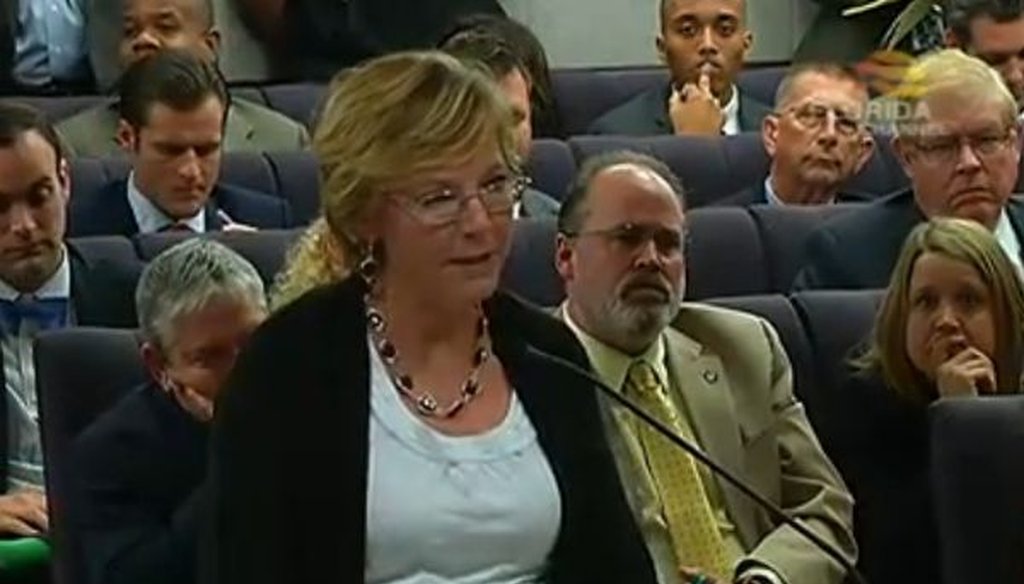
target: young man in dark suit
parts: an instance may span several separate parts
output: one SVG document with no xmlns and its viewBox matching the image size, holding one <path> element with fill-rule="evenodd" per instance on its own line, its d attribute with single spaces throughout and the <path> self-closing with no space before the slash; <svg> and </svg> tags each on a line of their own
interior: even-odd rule
<svg viewBox="0 0 1024 584">
<path fill-rule="evenodd" d="M 913 186 L 827 223 L 811 235 L 805 250 L 804 266 L 796 277 L 796 288 L 841 289 L 881 288 L 888 285 L 891 271 L 906 237 L 916 224 L 935 215 L 975 220 L 992 231 L 1009 258 L 1020 268 L 1024 217 L 1024 203 L 1011 197 L 1017 181 L 1021 151 L 1018 136 L 1017 103 L 997 72 L 978 59 L 951 48 L 924 57 L 907 70 L 905 86 L 897 89 L 897 95 L 904 95 L 907 117 L 896 121 L 895 150 Z"/>
<path fill-rule="evenodd" d="M 232 369 L 236 354 L 267 313 L 263 284 L 253 265 L 226 247 L 212 240 L 192 238 L 163 252 L 146 267 L 138 286 L 137 304 L 143 341 L 139 350 L 152 379 L 131 392 L 81 434 L 72 448 L 72 486 L 66 507 L 71 521 L 76 527 L 90 581 L 107 583 L 187 584 L 195 581 L 198 535 L 202 523 L 208 428 L 213 412 L 213 401 Z"/>
<path fill-rule="evenodd" d="M 498 86 L 506 96 L 516 120 L 517 153 L 522 161 L 529 160 L 533 139 L 533 129 L 532 110 L 530 98 L 533 82 L 526 66 L 504 40 L 491 33 L 471 29 L 446 37 L 440 49 L 466 62 L 484 67 L 493 75 Z M 554 198 L 536 189 L 527 187 L 513 210 L 515 218 L 557 217 L 560 205 Z"/>
<path fill-rule="evenodd" d="M 672 79 L 668 86 L 657 87 L 643 93 L 600 117 L 591 127 L 589 133 L 627 135 L 730 135 L 745 131 L 757 131 L 771 108 L 741 94 L 735 83 L 753 43 L 753 34 L 747 27 L 746 0 L 660 0 L 660 32 L 657 38 L 657 51 L 662 61 L 667 64 Z"/>
<path fill-rule="evenodd" d="M 791 205 L 810 205 L 866 201 L 872 195 L 845 191 L 843 184 L 861 169 L 872 154 L 874 141 L 864 121 L 868 100 L 868 90 L 854 71 L 841 65 L 824 63 L 809 63 L 794 67 L 782 81 L 776 95 L 777 110 L 766 117 L 761 128 L 762 143 L 771 160 L 768 177 L 754 185 L 720 201 L 719 205 L 744 206 L 756 204 Z"/>
<path fill-rule="evenodd" d="M 0 405 L 0 537 L 37 536 L 47 532 L 46 500 L 43 491 L 43 458 L 39 432 L 32 343 L 38 332 L 75 325 L 133 327 L 136 322 L 132 297 L 138 266 L 120 266 L 94 258 L 65 239 L 65 218 L 70 188 L 67 164 L 62 155 L 56 135 L 40 113 L 24 106 L 0 103 L 0 346 L 4 358 L 0 376 L 5 386 Z"/>
<path fill-rule="evenodd" d="M 979 58 L 998 71 L 1017 100 L 1019 109 L 1024 106 L 1024 3 L 1020 0 L 947 0 L 945 8 L 946 25 L 946 46 L 960 48 L 969 54 Z"/>
<path fill-rule="evenodd" d="M 119 139 L 130 157 L 133 168 L 127 179 L 114 182 L 99 191 L 74 197 L 71 207 L 71 232 L 74 236 L 97 235 L 125 235 L 175 230 L 199 233 L 242 228 L 283 228 L 292 226 L 290 208 L 284 200 L 245 189 L 217 184 L 221 161 L 225 114 L 229 101 L 224 83 L 214 67 L 187 51 L 167 49 L 133 65 L 126 73 L 121 83 Z"/>
</svg>

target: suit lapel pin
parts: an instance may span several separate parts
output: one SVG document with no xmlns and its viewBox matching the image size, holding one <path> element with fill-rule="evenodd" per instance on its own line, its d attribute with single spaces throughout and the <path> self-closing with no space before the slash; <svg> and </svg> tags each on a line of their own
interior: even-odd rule
<svg viewBox="0 0 1024 584">
<path fill-rule="evenodd" d="M 702 372 L 702 376 L 705 382 L 709 384 L 713 384 L 717 382 L 719 377 L 718 372 L 711 369 L 707 369 Z"/>
</svg>

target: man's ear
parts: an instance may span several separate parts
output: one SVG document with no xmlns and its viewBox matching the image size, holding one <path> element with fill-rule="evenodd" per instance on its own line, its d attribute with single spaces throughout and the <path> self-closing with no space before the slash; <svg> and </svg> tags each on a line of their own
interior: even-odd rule
<svg viewBox="0 0 1024 584">
<path fill-rule="evenodd" d="M 745 64 L 748 61 L 750 53 L 754 45 L 754 33 L 748 29 L 743 32 L 743 60 Z"/>
<path fill-rule="evenodd" d="M 774 159 L 777 149 L 780 120 L 779 116 L 773 113 L 766 116 L 762 122 L 761 137 L 764 148 L 770 159 Z"/>
<path fill-rule="evenodd" d="M 866 132 L 860 139 L 860 151 L 858 159 L 854 167 L 853 174 L 857 173 L 861 170 L 871 157 L 874 151 L 875 141 L 870 132 Z"/>
<path fill-rule="evenodd" d="M 564 284 L 568 284 L 575 277 L 574 260 L 573 256 L 574 252 L 572 240 L 564 234 L 560 233 L 556 236 L 555 266 Z"/>
<path fill-rule="evenodd" d="M 144 365 L 153 380 L 162 387 L 163 385 L 163 380 L 166 375 L 166 361 L 162 351 L 152 341 L 143 341 L 140 346 L 140 354 Z"/>
<path fill-rule="evenodd" d="M 904 140 L 898 136 L 893 136 L 891 144 L 896 157 L 907 176 L 911 176 L 910 167 L 912 164 L 911 158 L 912 154 L 909 144 Z"/>
<path fill-rule="evenodd" d="M 70 200 L 71 188 L 71 179 L 69 163 L 66 158 L 62 158 L 58 164 L 58 179 L 62 197 L 63 197 L 66 204 Z"/>
<path fill-rule="evenodd" d="M 120 118 L 115 136 L 115 140 L 121 149 L 128 153 L 135 151 L 137 148 L 137 133 L 130 123 Z"/>
<path fill-rule="evenodd" d="M 659 60 L 663 65 L 668 63 L 665 41 L 663 34 L 659 32 L 656 36 L 655 41 L 656 54 L 657 54 Z"/>
<path fill-rule="evenodd" d="M 204 36 L 204 42 L 207 46 L 214 56 L 218 56 L 222 41 L 220 31 L 214 27 L 209 30 Z"/>
</svg>

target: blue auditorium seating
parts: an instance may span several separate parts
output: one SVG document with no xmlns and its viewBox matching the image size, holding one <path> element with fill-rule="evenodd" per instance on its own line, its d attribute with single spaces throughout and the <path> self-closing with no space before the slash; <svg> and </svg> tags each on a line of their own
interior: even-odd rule
<svg viewBox="0 0 1024 584">
<path fill-rule="evenodd" d="M 735 136 L 721 137 L 687 136 L 627 137 L 583 136 L 571 138 L 569 143 L 579 165 L 590 156 L 607 151 L 627 149 L 649 154 L 663 161 L 680 177 L 687 192 L 687 205 L 691 208 L 701 207 L 732 194 L 761 180 L 768 174 L 768 159 L 761 142 L 760 134 L 746 133 Z"/>
<path fill-rule="evenodd" d="M 529 160 L 526 165 L 528 174 L 532 180 L 532 186 L 558 200 L 564 200 L 568 187 L 571 182 L 576 171 L 576 165 L 571 151 L 565 142 L 552 139 L 540 139 L 533 142 Z"/>
<path fill-rule="evenodd" d="M 296 83 L 292 84 L 285 84 L 267 85 L 262 87 L 263 99 L 267 106 L 303 124 L 312 130 L 315 114 L 326 90 L 326 85 L 319 83 Z"/>
<path fill-rule="evenodd" d="M 46 481 L 54 559 L 55 581 L 61 584 L 87 584 L 78 537 L 70 520 L 72 509 L 66 509 L 64 505 L 69 499 L 68 457 L 74 440 L 91 422 L 131 388 L 143 382 L 146 377 L 138 351 L 134 331 L 108 329 L 74 328 L 40 334 L 35 343 L 34 355 L 46 473 Z"/>
<path fill-rule="evenodd" d="M 942 582 L 949 584 L 964 582 L 1024 582 L 1024 464 L 1021 459 L 1024 448 L 1024 395 L 969 399 L 952 399 L 939 401 L 931 407 L 932 484 L 942 553 Z"/>
<path fill-rule="evenodd" d="M 265 284 L 269 286 L 284 265 L 286 254 L 303 231 L 296 230 L 262 230 L 258 232 L 216 232 L 203 235 L 226 245 L 251 262 L 260 274 Z M 167 248 L 189 237 L 186 233 L 163 233 L 141 234 L 132 237 L 136 252 L 141 260 L 147 263 Z"/>
<path fill-rule="evenodd" d="M 554 69 L 551 75 L 554 100 L 563 131 L 569 136 L 585 134 L 592 123 L 604 113 L 647 89 L 668 82 L 667 70 L 663 67 L 645 67 L 639 68 L 605 69 Z"/>
<path fill-rule="evenodd" d="M 861 207 L 864 204 L 842 204 L 811 206 L 780 206 L 767 204 L 751 206 L 748 210 L 757 228 L 763 251 L 768 279 L 767 290 L 785 293 L 792 289 L 792 285 L 796 275 L 803 265 L 806 241 L 813 232 L 826 221 L 838 215 Z"/>
</svg>

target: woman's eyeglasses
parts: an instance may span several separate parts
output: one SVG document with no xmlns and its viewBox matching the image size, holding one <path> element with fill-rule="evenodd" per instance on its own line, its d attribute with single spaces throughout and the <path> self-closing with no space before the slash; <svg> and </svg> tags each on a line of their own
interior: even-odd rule
<svg viewBox="0 0 1024 584">
<path fill-rule="evenodd" d="M 463 214 L 466 207 L 472 199 L 477 199 L 489 214 L 496 215 L 509 212 L 520 199 L 522 194 L 530 183 L 529 178 L 518 174 L 511 174 L 493 178 L 473 192 L 461 192 L 447 187 L 435 189 L 413 197 L 391 196 L 391 200 L 417 220 L 428 226 L 442 226 L 457 222 Z"/>
</svg>

